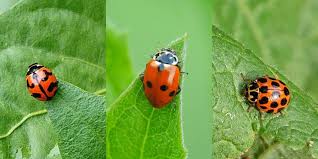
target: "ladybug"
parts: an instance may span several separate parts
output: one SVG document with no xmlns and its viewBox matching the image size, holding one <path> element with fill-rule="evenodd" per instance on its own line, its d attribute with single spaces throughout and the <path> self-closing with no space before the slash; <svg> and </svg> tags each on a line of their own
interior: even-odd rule
<svg viewBox="0 0 318 159">
<path fill-rule="evenodd" d="M 164 48 L 154 55 L 152 59 L 147 63 L 144 73 L 141 77 L 143 84 L 145 94 L 150 103 L 156 108 L 162 108 L 169 104 L 172 100 L 181 90 L 179 86 L 180 72 L 180 68 L 178 65 L 179 61 L 175 51 L 168 48 Z"/>
<path fill-rule="evenodd" d="M 58 89 L 58 82 L 55 76 L 50 69 L 47 68 L 40 64 L 36 63 L 30 65 L 27 72 L 26 77 L 27 86 L 28 90 L 33 97 L 41 101 L 46 101 L 52 99 L 55 95 Z"/>
<path fill-rule="evenodd" d="M 283 109 L 287 108 L 290 101 L 291 95 L 291 94 L 288 88 L 285 83 L 278 79 L 267 76 L 263 76 L 263 77 L 258 78 L 248 83 L 245 88 L 245 96 L 248 101 L 251 105 L 256 106 L 260 112 L 275 113 L 281 112 Z"/>
</svg>

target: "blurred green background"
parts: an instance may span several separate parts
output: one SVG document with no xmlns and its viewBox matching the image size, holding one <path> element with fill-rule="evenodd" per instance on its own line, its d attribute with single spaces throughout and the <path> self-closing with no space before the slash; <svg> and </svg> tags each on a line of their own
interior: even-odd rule
<svg viewBox="0 0 318 159">
<path fill-rule="evenodd" d="M 209 95 L 211 90 L 210 76 L 211 72 L 211 47 L 212 5 L 210 0 L 176 0 L 172 1 L 168 0 L 155 1 L 137 0 L 133 1 L 119 0 L 107 0 L 106 13 L 109 22 L 128 33 L 128 43 L 129 51 L 133 66 L 134 73 L 136 76 L 144 70 L 146 63 L 150 57 L 158 49 L 165 46 L 174 40 L 188 33 L 187 52 L 185 66 L 185 71 L 190 75 L 185 75 L 182 89 L 183 103 L 183 129 L 185 146 L 188 151 L 188 158 L 192 159 L 207 158 L 211 158 L 211 121 L 210 106 L 211 100 Z"/>
</svg>

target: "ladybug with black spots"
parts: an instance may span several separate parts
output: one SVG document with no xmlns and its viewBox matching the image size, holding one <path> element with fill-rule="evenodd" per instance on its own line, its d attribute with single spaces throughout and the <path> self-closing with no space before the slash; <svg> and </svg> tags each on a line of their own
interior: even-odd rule
<svg viewBox="0 0 318 159">
<path fill-rule="evenodd" d="M 175 51 L 168 48 L 164 48 L 154 55 L 152 59 L 146 64 L 146 68 L 143 75 L 140 77 L 143 83 L 144 89 L 145 94 L 150 103 L 156 108 L 162 108 L 169 104 L 172 100 L 181 90 L 179 86 L 180 73 L 180 68 L 178 65 L 179 61 Z"/>
<path fill-rule="evenodd" d="M 245 88 L 245 96 L 248 101 L 251 105 L 256 106 L 260 112 L 275 113 L 281 112 L 283 109 L 287 108 L 290 101 L 291 95 L 289 90 L 285 83 L 278 79 L 267 76 L 263 76 L 263 77 L 258 78 L 248 83 Z"/>
<path fill-rule="evenodd" d="M 30 65 L 27 72 L 26 77 L 27 86 L 28 90 L 33 97 L 41 101 L 46 101 L 52 99 L 55 95 L 58 89 L 58 82 L 56 77 L 52 72 L 51 70 L 38 63 L 35 63 Z"/>
</svg>

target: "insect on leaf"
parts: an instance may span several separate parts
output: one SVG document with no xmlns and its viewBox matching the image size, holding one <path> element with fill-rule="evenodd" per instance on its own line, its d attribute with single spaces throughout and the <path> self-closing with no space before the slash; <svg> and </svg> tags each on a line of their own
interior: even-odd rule
<svg viewBox="0 0 318 159">
<path fill-rule="evenodd" d="M 149 102 L 144 94 L 142 81 L 137 77 L 131 84 L 117 99 L 107 110 L 107 121 L 106 119 L 107 126 L 106 130 L 107 158 L 166 158 L 175 159 L 185 158 L 186 154 L 182 139 L 181 114 L 181 102 L 180 98 L 181 94 L 175 97 L 173 101 L 167 106 L 165 108 L 159 109 L 154 108 Z M 179 58 L 182 59 L 185 55 L 185 43 L 186 37 L 183 37 L 169 44 L 170 48 L 174 49 L 177 53 Z"/>
<path fill-rule="evenodd" d="M 214 25 L 212 38 L 213 42 L 213 59 L 212 63 L 213 73 L 212 77 L 213 85 L 212 96 L 214 100 L 212 105 L 213 121 L 212 126 L 213 158 L 235 158 L 244 157 L 255 158 L 269 156 L 278 156 L 275 158 L 287 158 L 290 156 L 297 158 L 309 158 L 318 156 L 318 123 L 316 122 L 318 117 L 318 105 L 309 96 L 276 70 L 262 61 L 253 53 L 239 42 L 234 40 L 216 27 Z M 244 81 L 241 76 L 241 74 L 252 80 L 259 76 L 266 75 L 274 76 L 276 75 L 289 86 L 292 95 L 289 107 L 283 111 L 283 115 L 266 114 L 263 121 L 259 116 L 258 109 L 254 109 L 250 112 L 247 112 L 248 105 L 241 93 L 244 85 Z"/>
</svg>

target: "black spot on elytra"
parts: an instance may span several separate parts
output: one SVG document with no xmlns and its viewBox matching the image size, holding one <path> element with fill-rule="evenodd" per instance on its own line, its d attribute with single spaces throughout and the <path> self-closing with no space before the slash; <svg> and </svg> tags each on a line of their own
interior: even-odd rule
<svg viewBox="0 0 318 159">
<path fill-rule="evenodd" d="M 276 102 L 272 102 L 270 106 L 272 108 L 277 108 L 278 107 L 278 103 Z"/>
<path fill-rule="evenodd" d="M 267 113 L 273 113 L 275 111 L 272 109 L 268 110 L 267 109 Z"/>
<path fill-rule="evenodd" d="M 263 87 L 259 87 L 261 88 L 259 89 L 261 93 L 267 93 L 268 89 L 268 87 L 266 86 L 261 86 Z"/>
<path fill-rule="evenodd" d="M 45 74 L 49 76 L 53 75 L 51 74 L 53 73 L 45 70 L 44 69 Z"/>
<path fill-rule="evenodd" d="M 45 73 L 45 77 L 40 80 L 45 81 L 47 81 L 49 78 L 50 75 L 51 77 L 52 73 L 53 72 L 49 72 L 45 70 L 42 71 Z"/>
<path fill-rule="evenodd" d="M 30 88 L 34 88 L 35 86 L 32 82 L 30 86 L 28 79 L 27 81 L 27 87 Z"/>
<path fill-rule="evenodd" d="M 266 97 L 262 97 L 260 101 L 259 102 L 260 104 L 264 104 L 268 103 L 268 98 Z"/>
<path fill-rule="evenodd" d="M 41 94 L 37 93 L 32 93 L 31 96 L 33 96 L 35 98 L 40 98 L 41 96 Z"/>
<path fill-rule="evenodd" d="M 262 110 L 263 109 L 267 109 L 267 107 L 265 106 L 260 106 Z"/>
<path fill-rule="evenodd" d="M 290 94 L 288 88 L 286 87 L 284 87 L 284 94 L 287 96 Z"/>
<path fill-rule="evenodd" d="M 171 97 L 175 95 L 175 91 L 171 91 L 169 94 L 170 98 Z"/>
<path fill-rule="evenodd" d="M 258 81 L 260 81 L 262 83 L 266 83 L 267 81 L 267 79 L 265 78 L 259 78 Z"/>
<path fill-rule="evenodd" d="M 284 97 L 281 101 L 281 105 L 283 106 L 287 104 L 287 99 L 285 98 Z"/>
<path fill-rule="evenodd" d="M 279 83 L 275 82 L 276 81 L 272 81 L 271 84 L 273 87 L 279 87 L 280 86 Z"/>
<path fill-rule="evenodd" d="M 161 85 L 160 88 L 161 91 L 166 91 L 168 88 L 168 86 L 166 85 Z"/>
<path fill-rule="evenodd" d="M 250 96 L 252 96 L 252 98 L 250 98 L 250 100 L 255 102 L 256 101 L 258 97 L 258 93 L 256 92 L 250 92 Z"/>
<path fill-rule="evenodd" d="M 278 81 L 283 85 L 287 85 L 285 83 L 280 80 Z"/>
<path fill-rule="evenodd" d="M 149 81 L 147 81 L 146 84 L 148 88 L 152 88 L 152 83 Z"/>
<path fill-rule="evenodd" d="M 252 82 L 249 86 L 250 91 L 251 90 L 254 90 L 258 88 L 258 86 L 256 82 Z"/>
<path fill-rule="evenodd" d="M 42 81 L 47 81 L 49 77 L 50 76 L 45 76 L 45 77 L 40 80 Z"/>
<path fill-rule="evenodd" d="M 38 85 L 42 93 L 44 94 L 47 99 L 48 97 L 48 96 L 45 91 L 41 84 Z"/>
<path fill-rule="evenodd" d="M 52 92 L 54 88 L 58 86 L 58 83 L 57 82 L 54 82 L 50 83 L 50 84 L 47 90 L 50 92 Z"/>
</svg>

